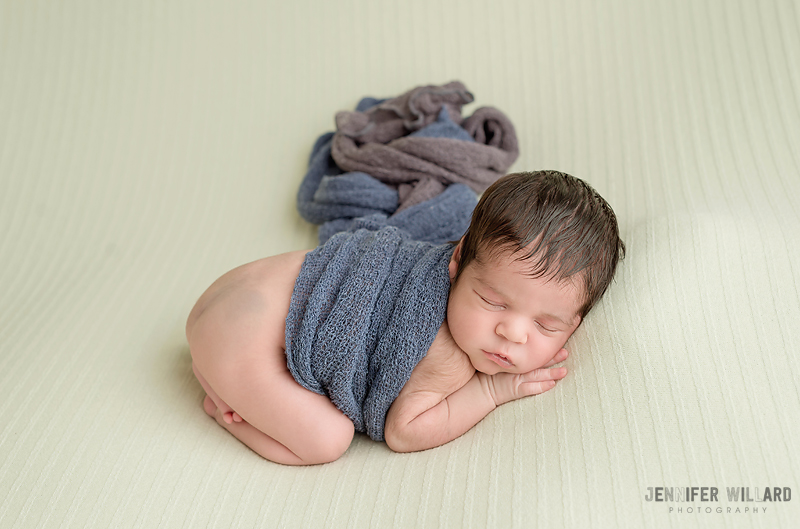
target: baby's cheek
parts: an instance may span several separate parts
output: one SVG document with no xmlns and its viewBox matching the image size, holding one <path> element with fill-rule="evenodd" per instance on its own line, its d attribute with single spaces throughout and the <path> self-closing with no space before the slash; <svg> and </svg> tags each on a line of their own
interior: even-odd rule
<svg viewBox="0 0 800 529">
<path fill-rule="evenodd" d="M 463 343 L 464 339 L 462 329 L 457 319 L 452 323 L 449 320 L 448 323 L 449 327 L 452 338 L 456 345 L 463 349 L 464 344 Z"/>
<path fill-rule="evenodd" d="M 452 337 L 456 344 L 463 350 L 469 347 L 469 343 L 471 340 L 471 328 L 468 321 L 464 317 L 463 311 L 455 310 L 457 311 L 453 311 L 452 318 L 448 318 L 448 323 Z"/>
<path fill-rule="evenodd" d="M 544 349 L 545 354 L 541 358 L 543 364 L 550 361 L 561 349 L 563 347 L 565 340 L 558 338 L 554 338 L 548 340 Z"/>
</svg>

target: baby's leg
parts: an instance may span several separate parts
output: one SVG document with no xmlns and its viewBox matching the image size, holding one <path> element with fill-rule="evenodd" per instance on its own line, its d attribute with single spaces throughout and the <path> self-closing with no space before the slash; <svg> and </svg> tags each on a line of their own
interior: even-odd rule
<svg viewBox="0 0 800 529">
<path fill-rule="evenodd" d="M 282 344 L 282 336 L 269 325 L 264 326 L 264 314 L 238 314 L 235 323 L 220 317 L 215 317 L 213 308 L 202 315 L 191 332 L 190 343 L 194 367 L 210 396 L 204 403 L 207 413 L 214 404 L 214 415 L 218 423 L 252 449 L 267 459 L 280 463 L 293 465 L 322 463 L 335 460 L 345 452 L 352 440 L 354 429 L 352 422 L 325 397 L 305 389 L 296 382 L 288 370 Z M 228 423 L 223 415 L 227 409 L 235 410 L 244 421 Z"/>
<path fill-rule="evenodd" d="M 210 377 L 218 384 L 226 402 L 232 402 L 241 413 L 242 422 L 226 419 L 224 408 L 217 405 L 210 393 L 204 400 L 204 410 L 216 419 L 218 423 L 245 444 L 266 459 L 283 464 L 298 465 L 325 463 L 339 458 L 348 448 L 352 440 L 354 429 L 352 422 L 325 397 L 309 391 L 299 385 L 284 366 L 283 370 L 255 373 L 259 369 L 251 369 L 229 378 L 230 373 L 215 374 Z"/>
</svg>

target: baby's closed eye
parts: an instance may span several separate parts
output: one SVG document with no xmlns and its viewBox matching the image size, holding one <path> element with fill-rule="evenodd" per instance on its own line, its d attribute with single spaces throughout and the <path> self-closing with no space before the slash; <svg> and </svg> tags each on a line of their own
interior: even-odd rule
<svg viewBox="0 0 800 529">
<path fill-rule="evenodd" d="M 541 322 L 537 321 L 535 323 L 539 328 L 547 333 L 554 333 L 558 332 L 558 329 L 553 328 L 543 325 Z"/>
<path fill-rule="evenodd" d="M 501 309 L 505 308 L 505 305 L 499 302 L 495 301 L 492 300 L 484 296 L 477 292 L 475 292 L 478 297 L 486 304 L 494 308 Z"/>
</svg>

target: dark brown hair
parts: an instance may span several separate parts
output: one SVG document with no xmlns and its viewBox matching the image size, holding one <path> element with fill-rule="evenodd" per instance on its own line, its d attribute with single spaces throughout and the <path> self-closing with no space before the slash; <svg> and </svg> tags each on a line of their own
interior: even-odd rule
<svg viewBox="0 0 800 529">
<path fill-rule="evenodd" d="M 482 254 L 508 251 L 531 264 L 529 274 L 533 277 L 545 277 L 559 281 L 578 281 L 584 288 L 584 299 L 579 311 L 582 320 L 603 294 L 612 281 L 618 262 L 624 257 L 625 246 L 619 235 L 616 217 L 611 207 L 592 187 L 578 178 L 556 171 L 538 171 L 510 174 L 500 179 L 487 189 L 474 210 L 471 223 L 464 237 L 458 260 L 458 268 L 454 284 L 464 269 L 473 261 L 480 263 Z"/>
</svg>

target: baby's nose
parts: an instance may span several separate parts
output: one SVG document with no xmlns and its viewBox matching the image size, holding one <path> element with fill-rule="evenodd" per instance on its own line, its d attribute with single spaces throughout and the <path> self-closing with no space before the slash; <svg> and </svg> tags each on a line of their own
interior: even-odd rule
<svg viewBox="0 0 800 529">
<path fill-rule="evenodd" d="M 523 326 L 517 322 L 511 321 L 502 321 L 497 325 L 496 334 L 514 343 L 522 345 L 526 344 L 527 340 L 527 334 Z"/>
</svg>

